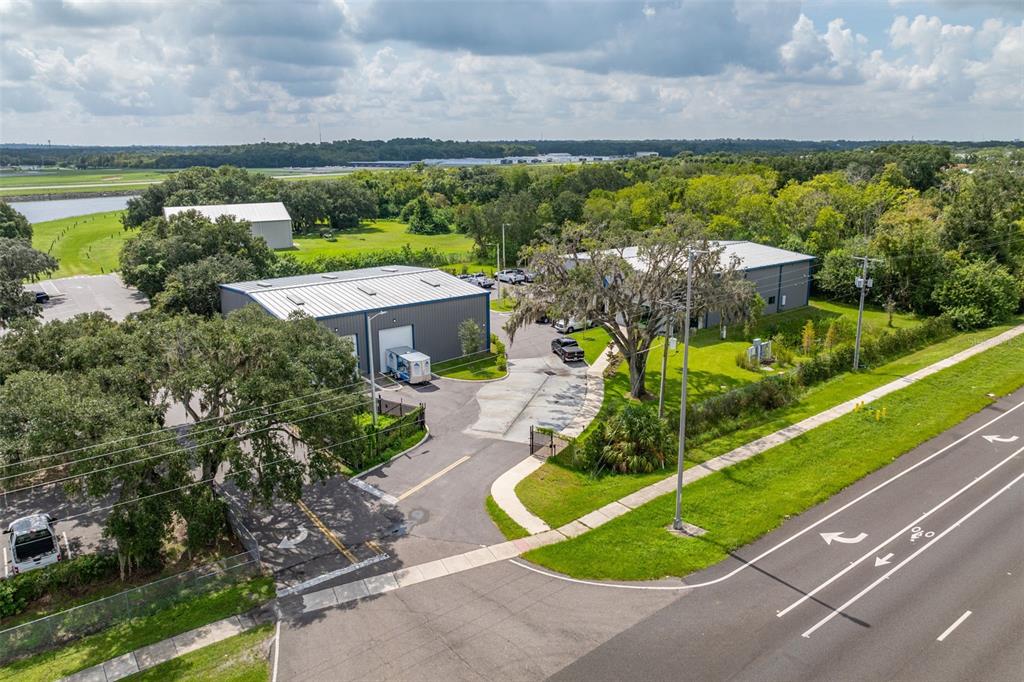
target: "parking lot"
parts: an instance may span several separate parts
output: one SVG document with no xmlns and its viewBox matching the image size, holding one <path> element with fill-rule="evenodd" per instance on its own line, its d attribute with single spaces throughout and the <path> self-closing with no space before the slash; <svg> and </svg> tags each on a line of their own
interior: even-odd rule
<svg viewBox="0 0 1024 682">
<path fill-rule="evenodd" d="M 150 306 L 145 296 L 133 288 L 124 285 L 117 274 L 79 276 L 41 281 L 27 285 L 28 289 L 46 293 L 51 299 L 42 305 L 42 320 L 47 321 L 68 319 L 78 314 L 93 312 L 103 312 L 115 320 L 122 320 L 130 314 L 144 310 Z"/>
</svg>

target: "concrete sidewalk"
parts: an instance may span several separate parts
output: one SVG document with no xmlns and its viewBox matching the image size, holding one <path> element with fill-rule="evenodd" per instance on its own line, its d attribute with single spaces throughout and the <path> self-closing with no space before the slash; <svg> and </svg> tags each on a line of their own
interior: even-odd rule
<svg viewBox="0 0 1024 682">
<path fill-rule="evenodd" d="M 242 614 L 211 623 L 173 637 L 141 648 L 105 662 L 85 669 L 62 679 L 67 682 L 112 682 L 138 673 L 196 650 L 240 634 L 257 626 L 273 620 L 270 611 L 265 609 L 258 609 L 248 614 Z"/>
</svg>

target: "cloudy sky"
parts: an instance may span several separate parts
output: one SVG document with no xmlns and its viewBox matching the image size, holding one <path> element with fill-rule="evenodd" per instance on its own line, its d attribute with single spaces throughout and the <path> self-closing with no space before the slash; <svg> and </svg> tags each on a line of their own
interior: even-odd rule
<svg viewBox="0 0 1024 682">
<path fill-rule="evenodd" d="M 1024 0 L 848 0 L 543 1 L 539 0 L 176 0 L 0 0 L 0 141 L 54 144 L 215 144 L 260 141 L 316 141 L 318 124 L 325 139 L 415 136 L 461 139 L 783 137 L 803 139 L 1008 139 L 1024 137 Z"/>
</svg>

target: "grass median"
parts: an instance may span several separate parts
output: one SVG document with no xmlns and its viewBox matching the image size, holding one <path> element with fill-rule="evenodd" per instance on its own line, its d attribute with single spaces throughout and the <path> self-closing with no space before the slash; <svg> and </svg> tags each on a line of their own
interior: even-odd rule
<svg viewBox="0 0 1024 682">
<path fill-rule="evenodd" d="M 530 534 L 506 513 L 496 502 L 490 494 L 486 499 L 485 503 L 486 509 L 492 521 L 507 540 L 512 540 L 526 537 Z"/>
<path fill-rule="evenodd" d="M 126 679 L 138 682 L 161 682 L 171 680 L 189 680 L 195 682 L 264 682 L 270 679 L 268 641 L 273 634 L 274 626 L 267 624 L 163 663 Z"/>
<path fill-rule="evenodd" d="M 927 347 L 869 371 L 845 374 L 809 389 L 796 404 L 764 414 L 747 422 L 743 428 L 705 443 L 689 446 L 687 453 L 687 464 L 699 463 L 720 455 L 920 369 L 1001 333 L 1024 321 L 1024 317 L 1018 317 L 1010 323 L 984 330 L 962 334 Z M 516 493 L 527 508 L 551 526 L 557 527 L 669 475 L 672 471 L 660 471 L 647 474 L 594 476 L 562 465 L 555 460 L 550 461 L 517 485 Z"/>
<path fill-rule="evenodd" d="M 499 356 L 493 352 L 485 352 L 472 356 L 462 357 L 434 364 L 432 368 L 433 373 L 439 376 L 448 378 L 473 381 L 478 381 L 498 379 L 507 375 L 507 369 L 499 369 L 498 362 Z"/>
<path fill-rule="evenodd" d="M 764 453 L 695 482 L 685 490 L 683 518 L 709 531 L 700 538 L 679 538 L 666 532 L 674 511 L 674 494 L 665 495 L 577 538 L 531 551 L 524 558 L 553 570 L 579 578 L 619 580 L 640 580 L 686 575 L 726 559 L 728 553 L 759 538 L 781 524 L 786 518 L 803 512 L 932 437 L 939 434 L 991 403 L 990 392 L 1000 396 L 1024 385 L 1024 337 L 1018 337 L 872 403 L 867 410 L 851 413 Z M 885 418 L 877 419 L 874 410 L 885 407 Z"/>
<path fill-rule="evenodd" d="M 96 634 L 74 641 L 60 648 L 4 664 L 0 671 L 0 680 L 16 680 L 20 682 L 48 681 L 60 678 L 145 646 L 227 617 L 248 611 L 274 597 L 274 583 L 272 578 L 261 576 L 235 584 L 218 591 L 201 595 L 149 616 L 128 620 Z"/>
</svg>

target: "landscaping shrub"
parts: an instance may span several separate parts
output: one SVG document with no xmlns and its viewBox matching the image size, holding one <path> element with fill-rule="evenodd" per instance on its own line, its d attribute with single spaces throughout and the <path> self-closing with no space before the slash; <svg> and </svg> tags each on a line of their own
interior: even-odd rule
<svg viewBox="0 0 1024 682">
<path fill-rule="evenodd" d="M 1009 317 L 1020 305 L 1022 294 L 1021 284 L 1004 266 L 991 262 L 973 262 L 959 267 L 935 290 L 933 297 L 942 311 L 959 330 L 990 326 Z"/>
<path fill-rule="evenodd" d="M 462 353 L 465 356 L 471 355 L 480 352 L 482 329 L 478 323 L 472 318 L 467 318 L 459 324 L 457 332 Z"/>
<path fill-rule="evenodd" d="M 621 473 L 647 473 L 659 468 L 664 468 L 668 456 L 673 450 L 670 445 L 672 440 L 665 421 L 659 418 L 655 410 L 643 404 L 629 403 L 610 419 L 607 431 L 607 444 L 600 450 L 599 457 L 601 465 Z"/>
<path fill-rule="evenodd" d="M 19 574 L 0 582 L 0 617 L 9 617 L 19 614 L 33 602 L 47 595 L 60 594 L 74 595 L 85 587 L 95 583 L 114 579 L 119 575 L 117 555 L 110 553 L 84 555 L 43 568 Z"/>
<path fill-rule="evenodd" d="M 799 397 L 801 388 L 794 374 L 777 374 L 709 398 L 690 407 L 687 416 L 687 436 L 691 437 L 713 429 L 727 421 L 758 412 L 764 412 L 782 407 L 792 403 Z"/>
</svg>

